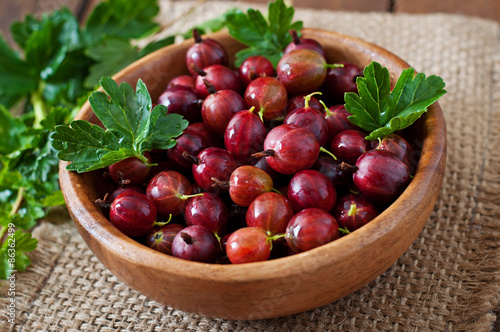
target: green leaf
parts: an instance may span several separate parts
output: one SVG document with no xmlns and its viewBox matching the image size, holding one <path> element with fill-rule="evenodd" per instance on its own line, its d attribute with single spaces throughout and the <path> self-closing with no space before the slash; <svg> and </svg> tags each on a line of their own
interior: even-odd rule
<svg viewBox="0 0 500 332">
<path fill-rule="evenodd" d="M 302 22 L 291 23 L 293 19 L 294 13 L 294 9 L 292 6 L 288 7 L 285 4 L 283 0 L 279 0 L 274 2 L 269 3 L 268 8 L 268 16 L 270 24 L 270 30 L 277 39 L 276 41 L 277 45 L 287 45 L 292 42 L 292 38 L 289 34 L 289 30 L 292 29 L 299 31 L 302 29 Z"/>
<path fill-rule="evenodd" d="M 45 15 L 40 22 L 38 29 L 32 31 L 25 44 L 25 57 L 30 66 L 36 69 L 42 79 L 52 76 L 66 58 L 67 53 L 74 50 L 80 46 L 80 34 L 77 20 L 68 9 L 62 9 L 49 15 Z"/>
<path fill-rule="evenodd" d="M 151 111 L 152 101 L 146 86 L 142 80 L 138 80 L 135 93 L 129 84 L 123 83 L 119 85 L 112 79 L 105 76 L 101 81 L 101 86 L 105 92 L 94 92 L 89 100 L 94 112 L 104 125 L 106 129 L 100 127 L 83 120 L 72 121 L 69 126 L 57 126 L 51 136 L 53 146 L 58 152 L 57 156 L 62 160 L 73 161 L 67 166 L 67 170 L 85 172 L 103 168 L 122 160 L 131 157 L 145 159 L 141 153 L 157 148 L 169 148 L 175 145 L 175 138 L 181 135 L 189 123 L 177 114 L 167 114 L 165 106 L 158 105 Z"/>
<path fill-rule="evenodd" d="M 158 23 L 154 22 L 154 19 L 159 12 L 159 7 L 156 0 L 145 0 L 134 2 L 126 0 L 109 0 L 104 2 L 99 3 L 89 16 L 84 31 L 88 44 L 93 45 L 97 44 L 103 36 L 107 37 L 111 36 L 129 39 L 138 39 L 149 35 L 159 28 Z"/>
<path fill-rule="evenodd" d="M 14 40 L 21 49 L 25 49 L 28 40 L 33 32 L 40 29 L 41 22 L 32 15 L 26 15 L 24 21 L 17 21 L 12 24 L 10 28 L 12 36 Z"/>
<path fill-rule="evenodd" d="M 68 167 L 69 170 L 75 170 L 79 172 L 83 172 L 91 170 L 95 167 L 98 169 L 105 166 L 101 161 L 102 157 L 107 154 L 120 149 L 119 139 L 113 133 L 83 120 L 76 120 L 71 122 L 69 126 L 65 125 L 56 126 L 55 131 L 51 134 L 52 145 L 58 152 L 57 157 L 62 160 L 73 161 Z"/>
<path fill-rule="evenodd" d="M 299 31 L 302 29 L 302 21 L 292 23 L 294 12 L 293 7 L 287 7 L 282 0 L 277 0 L 268 4 L 268 20 L 260 11 L 252 9 L 248 9 L 246 14 L 241 11 L 236 11 L 229 13 L 226 17 L 226 23 L 230 35 L 237 40 L 249 47 L 248 50 L 242 50 L 236 54 L 235 66 L 239 66 L 248 56 L 258 54 L 265 56 L 276 66 L 283 53 L 284 48 L 293 40 L 288 31 L 292 29 Z"/>
<path fill-rule="evenodd" d="M 101 86 L 105 92 L 94 92 L 89 99 L 90 104 L 96 115 L 106 128 L 133 148 L 132 144 L 141 131 L 140 124 L 149 117 L 149 111 L 151 108 L 151 100 L 146 100 L 144 104 L 140 104 L 140 100 L 144 102 L 142 90 L 142 85 L 138 81 L 138 95 L 136 96 L 131 86 L 126 83 L 122 83 L 119 87 L 114 80 L 108 77 L 104 77 L 101 81 Z"/>
<path fill-rule="evenodd" d="M 86 49 L 86 55 L 94 60 L 94 64 L 90 66 L 90 72 L 85 81 L 85 87 L 89 88 L 93 88 L 99 84 L 99 80 L 103 77 L 113 75 L 139 58 L 138 50 L 136 46 L 131 45 L 130 41 L 127 39 L 116 37 L 109 37 L 103 39 L 101 42 L 94 46 Z"/>
<path fill-rule="evenodd" d="M 29 233 L 18 230 L 13 233 L 8 233 L 7 238 L 0 249 L 0 272 L 0 279 L 6 280 L 13 271 L 24 272 L 31 262 L 26 253 L 30 252 L 36 249 L 38 241 Z"/>
<path fill-rule="evenodd" d="M 445 84 L 441 78 L 434 75 L 427 77 L 422 73 L 415 75 L 413 68 L 404 69 L 391 92 L 389 71 L 377 62 L 373 62 L 364 69 L 364 77 L 358 77 L 356 81 L 359 93 L 345 93 L 345 106 L 347 111 L 352 114 L 348 119 L 354 124 L 370 132 L 366 139 L 374 140 L 385 136 L 396 131 L 406 128 L 412 124 L 426 112 L 428 107 L 446 93 Z"/>
<path fill-rule="evenodd" d="M 65 203 L 64 197 L 61 190 L 57 190 L 51 194 L 44 197 L 42 200 L 41 204 L 45 207 L 51 207 L 58 206 L 66 204 Z"/>
<path fill-rule="evenodd" d="M 143 151 L 149 151 L 155 149 L 169 149 L 176 145 L 176 141 L 171 137 L 177 137 L 180 129 L 184 127 L 186 120 L 183 120 L 181 115 L 173 113 L 167 116 L 167 108 L 163 105 L 157 105 L 153 109 L 149 118 L 145 125 L 143 133 L 145 133 L 138 138 L 142 141 L 140 148 Z"/>
<path fill-rule="evenodd" d="M 16 52 L 11 49 L 1 34 L 0 36 L 0 72 L 2 73 L 0 76 L 0 91 L 5 94 L 8 94 L 14 97 L 12 102 L 14 102 L 36 88 L 38 84 L 38 79 L 35 73 L 31 69 L 30 65 L 23 61 Z"/>
<path fill-rule="evenodd" d="M 0 154 L 5 155 L 9 154 L 20 149 L 23 145 L 28 143 L 26 137 L 22 134 L 28 129 L 24 123 L 21 119 L 13 117 L 7 109 L 0 105 Z"/>
</svg>

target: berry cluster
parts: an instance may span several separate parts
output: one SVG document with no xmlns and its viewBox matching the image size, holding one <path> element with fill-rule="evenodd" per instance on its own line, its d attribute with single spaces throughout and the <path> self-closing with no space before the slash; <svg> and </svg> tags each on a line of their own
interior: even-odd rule
<svg viewBox="0 0 500 332">
<path fill-rule="evenodd" d="M 187 74 L 173 78 L 156 102 L 168 106 L 168 112 L 180 114 L 191 123 L 170 150 L 155 150 L 145 154 L 148 163 L 130 158 L 110 166 L 108 171 L 117 189 L 99 203 L 103 206 L 109 206 L 109 221 L 127 235 L 158 251 L 192 261 L 235 264 L 267 260 L 309 250 L 335 240 L 369 222 L 398 197 L 410 182 L 415 163 L 413 148 L 401 135 L 391 134 L 378 141 L 366 140 L 367 133 L 348 120 L 349 114 L 343 106 L 345 92 L 357 92 L 356 78 L 363 74 L 360 68 L 350 63 L 328 64 L 322 46 L 315 40 L 299 37 L 292 31 L 294 41 L 288 46 L 276 68 L 263 56 L 251 56 L 236 70 L 229 66 L 227 53 L 221 44 L 210 38 L 202 39 L 195 30 L 195 42 L 186 53 Z"/>
</svg>

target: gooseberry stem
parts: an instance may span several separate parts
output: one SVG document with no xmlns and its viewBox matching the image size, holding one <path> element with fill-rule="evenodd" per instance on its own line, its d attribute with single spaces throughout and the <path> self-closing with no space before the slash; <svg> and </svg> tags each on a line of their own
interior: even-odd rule
<svg viewBox="0 0 500 332">
<path fill-rule="evenodd" d="M 186 195 L 182 195 L 178 197 L 182 200 L 186 200 L 193 197 L 202 196 L 205 194 L 203 193 L 197 193 L 199 194 Z"/>
<path fill-rule="evenodd" d="M 318 101 L 321 103 L 324 108 L 325 112 L 325 113 L 328 117 L 331 116 L 332 116 L 332 112 L 330 110 L 322 100 Z"/>
<path fill-rule="evenodd" d="M 348 216 L 351 217 L 355 215 L 357 210 L 357 207 L 355 203 L 352 203 L 350 206 L 350 208 L 348 212 Z"/>
<path fill-rule="evenodd" d="M 284 194 L 275 188 L 272 188 L 271 191 L 282 195 Z"/>
<path fill-rule="evenodd" d="M 320 147 L 320 151 L 329 155 L 335 160 L 337 160 L 337 157 L 332 153 L 323 147 Z"/>
<path fill-rule="evenodd" d="M 285 233 L 283 234 L 279 234 L 272 236 L 268 236 L 268 239 L 267 239 L 270 243 L 270 247 L 272 251 L 273 244 L 273 241 L 277 240 L 281 238 L 283 238 L 287 235 Z"/>
<path fill-rule="evenodd" d="M 304 108 L 309 108 L 309 104 L 310 100 L 312 97 L 312 96 L 317 95 L 322 95 L 322 93 L 318 91 L 311 93 L 308 95 L 304 96 L 305 104 Z"/>
<path fill-rule="evenodd" d="M 324 67 L 327 68 L 335 69 L 338 68 L 342 68 L 345 66 L 342 64 L 325 64 Z"/>
</svg>

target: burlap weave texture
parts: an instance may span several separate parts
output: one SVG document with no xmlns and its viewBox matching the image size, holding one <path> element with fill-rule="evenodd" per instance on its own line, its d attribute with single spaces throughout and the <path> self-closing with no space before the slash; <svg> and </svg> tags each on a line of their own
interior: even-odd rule
<svg viewBox="0 0 500 332">
<path fill-rule="evenodd" d="M 201 317 L 162 306 L 127 287 L 104 267 L 87 247 L 66 215 L 53 215 L 37 227 L 34 233 L 39 240 L 39 247 L 31 256 L 33 264 L 26 273 L 18 275 L 17 320 L 15 326 L 8 325 L 4 311 L 8 298 L 4 288 L 0 294 L 0 331 L 7 331 L 314 331 L 492 331 L 500 311 L 500 111 L 500 56 L 499 25 L 495 22 L 462 16 L 437 14 L 423 15 L 331 12 L 297 9 L 296 18 L 304 21 L 304 26 L 321 28 L 357 36 L 386 48 L 404 59 L 418 71 L 443 77 L 449 93 L 440 100 L 446 118 L 448 130 L 448 152 L 446 172 L 440 196 L 427 225 L 406 253 L 388 270 L 375 280 L 358 291 L 332 304 L 296 315 L 261 321 L 231 321 Z M 193 25 L 218 15 L 237 3 L 218 1 L 205 3 L 176 22 L 165 33 L 185 31 Z M 162 21 L 167 22 L 182 15 L 194 2 L 163 2 Z M 251 5 L 238 3 L 243 9 Z"/>
</svg>

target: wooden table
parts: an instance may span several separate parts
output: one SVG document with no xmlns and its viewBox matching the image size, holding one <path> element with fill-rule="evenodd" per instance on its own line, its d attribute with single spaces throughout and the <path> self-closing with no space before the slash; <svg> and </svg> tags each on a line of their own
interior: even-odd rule
<svg viewBox="0 0 500 332">
<path fill-rule="evenodd" d="M 294 1 L 287 1 L 297 7 L 320 9 L 354 11 L 371 11 L 403 13 L 425 13 L 440 12 L 476 16 L 495 20 L 500 22 L 500 1 L 496 0 L 476 0 L 472 1 L 466 0 L 354 0 L 292 0 Z M 103 0 L 21 0 L 9 1 L 0 1 L 0 30 L 4 36 L 8 34 L 9 28 L 11 23 L 16 20 L 23 19 L 26 14 L 32 13 L 39 15 L 44 12 L 51 11 L 62 6 L 66 6 L 72 10 L 80 20 L 84 20 L 86 16 L 95 5 Z M 266 0 L 247 0 L 247 2 L 264 3 L 269 2 Z"/>
</svg>

